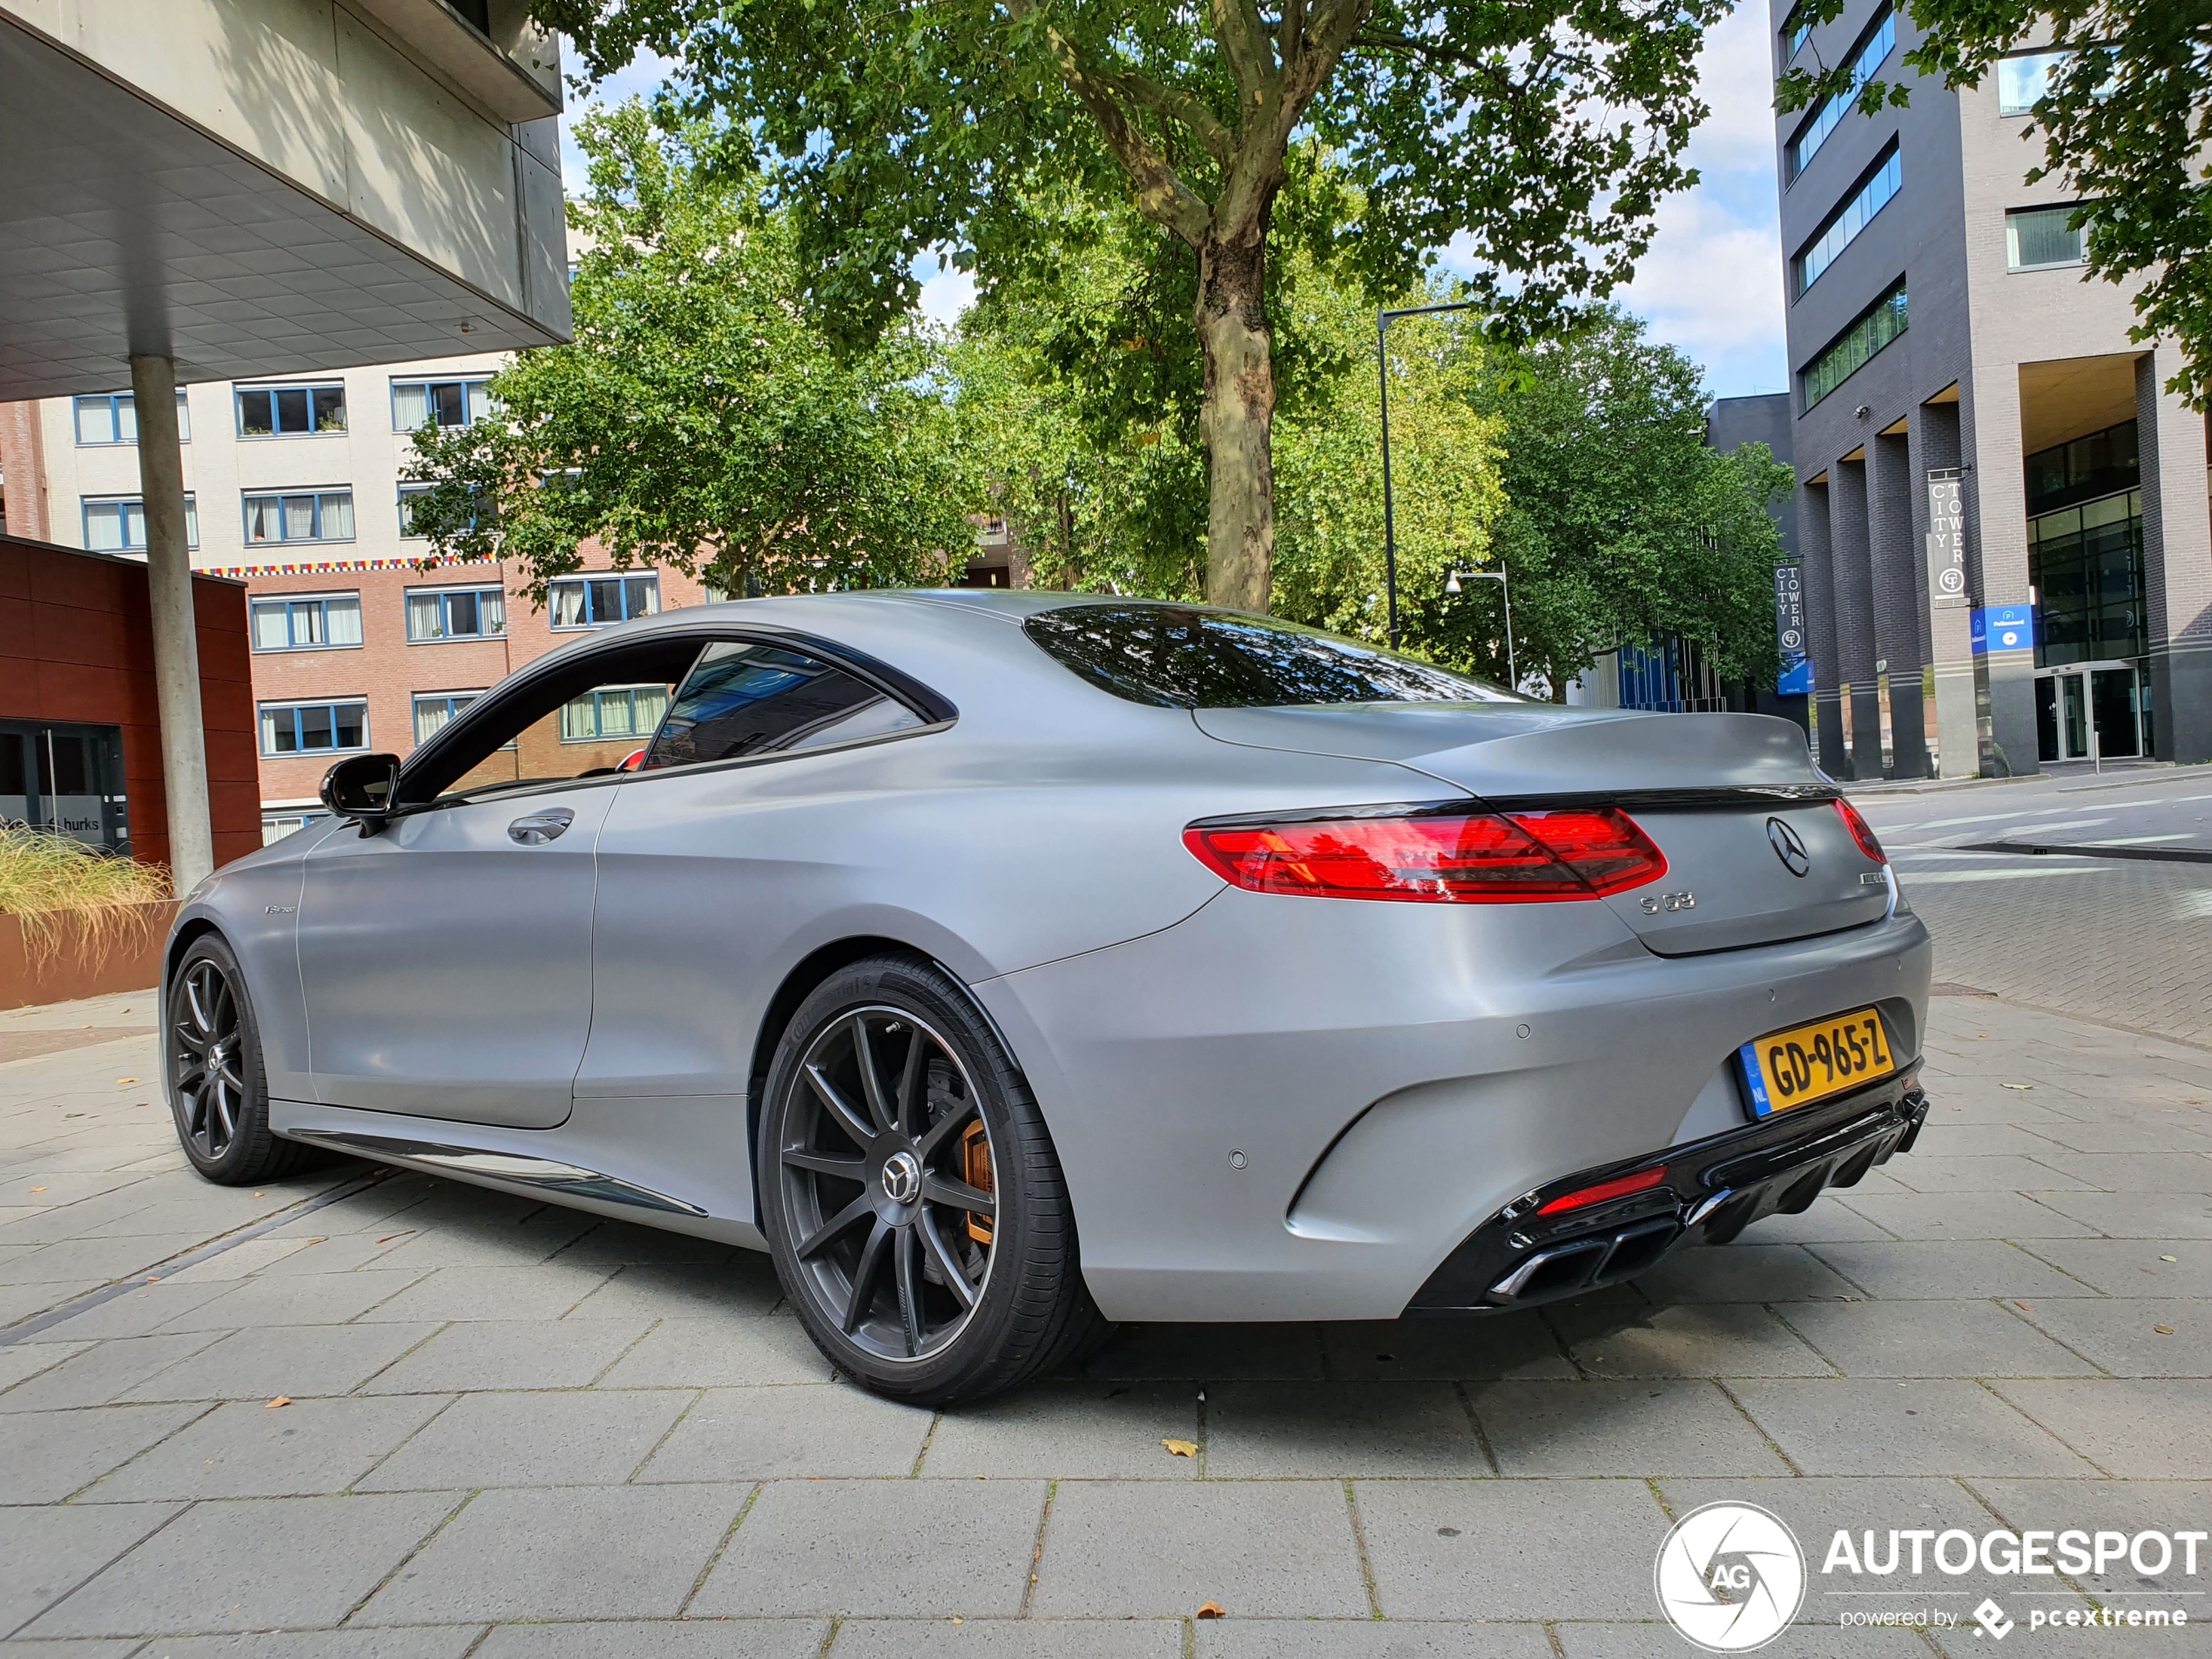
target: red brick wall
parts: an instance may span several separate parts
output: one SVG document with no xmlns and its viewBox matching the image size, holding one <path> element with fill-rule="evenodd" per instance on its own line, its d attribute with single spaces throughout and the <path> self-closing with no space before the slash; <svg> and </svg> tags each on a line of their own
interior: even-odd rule
<svg viewBox="0 0 2212 1659">
<path fill-rule="evenodd" d="M 285 595 L 359 594 L 363 641 L 360 647 L 252 652 L 253 697 L 258 704 L 367 699 L 369 746 L 405 759 L 415 746 L 412 699 L 419 694 L 486 691 L 516 670 L 581 635 L 552 630 L 549 616 L 521 595 L 526 579 L 513 562 L 437 565 L 425 571 L 402 561 L 376 566 L 338 561 L 290 571 L 239 570 L 251 598 Z M 413 589 L 499 585 L 506 593 L 506 632 L 503 639 L 408 642 L 405 595 Z M 312 800 L 331 761 L 327 756 L 259 757 L 260 799 L 270 803 Z M 701 604 L 706 597 L 700 583 L 671 570 L 658 571 L 662 609 Z M 604 555 L 587 547 L 583 570 L 598 572 L 612 568 Z"/>
<path fill-rule="evenodd" d="M 142 563 L 0 535 L 0 718 L 118 725 L 122 731 L 125 776 L 133 852 L 144 862 L 167 863 L 169 841 L 145 566 Z M 244 587 L 239 583 L 201 575 L 193 583 L 215 859 L 219 866 L 261 845 L 252 685 Z"/>
</svg>

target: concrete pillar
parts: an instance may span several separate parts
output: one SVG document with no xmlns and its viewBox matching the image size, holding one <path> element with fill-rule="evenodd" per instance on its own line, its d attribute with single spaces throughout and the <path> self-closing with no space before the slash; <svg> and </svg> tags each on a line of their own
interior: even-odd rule
<svg viewBox="0 0 2212 1659">
<path fill-rule="evenodd" d="M 1851 775 L 1858 781 L 1879 781 L 1885 775 L 1881 742 L 1879 693 L 1873 666 L 1877 658 L 1873 624 L 1868 512 L 1868 468 L 1861 452 L 1860 458 L 1838 462 L 1832 470 L 1831 550 L 1834 573 L 1834 599 L 1840 677 L 1848 686 L 1851 706 Z"/>
<path fill-rule="evenodd" d="M 1892 722 L 1892 776 L 1900 779 L 1928 777 L 1924 671 L 1927 661 L 1921 629 L 1922 548 L 1913 532 L 1915 493 L 1907 433 L 1876 436 L 1869 442 L 1869 528 L 1875 644 L 1878 678 L 1886 683 Z"/>
<path fill-rule="evenodd" d="M 213 871 L 214 863 L 195 615 L 176 402 L 175 366 L 166 356 L 135 355 L 130 361 L 138 428 L 138 451 L 146 532 L 152 621 L 172 880 L 180 896 Z"/>
<path fill-rule="evenodd" d="M 2149 644 L 2154 751 L 2157 758 L 2187 763 L 2212 759 L 2212 505 L 2208 505 L 2207 436 L 2204 417 L 2191 411 L 2161 385 L 2174 366 L 2173 348 L 2167 346 L 2136 361 L 2136 398 L 2143 513 L 2146 616 Z"/>
<path fill-rule="evenodd" d="M 1834 601 L 1835 591 L 1831 543 L 1831 487 L 1825 482 L 1803 485 L 1797 516 L 1810 651 L 1814 669 L 1811 731 L 1815 754 L 1822 769 L 1833 778 L 1850 777 L 1848 756 L 1844 745 Z"/>
<path fill-rule="evenodd" d="M 1970 570 L 1977 608 L 2027 604 L 2029 601 L 2023 439 L 2018 365 L 2007 362 L 1993 365 L 1986 374 L 1966 376 L 1960 417 Z M 1986 679 L 1990 729 L 1989 776 L 2023 775 L 2039 772 L 2033 652 L 1990 651 L 1983 656 L 1979 671 Z"/>
</svg>

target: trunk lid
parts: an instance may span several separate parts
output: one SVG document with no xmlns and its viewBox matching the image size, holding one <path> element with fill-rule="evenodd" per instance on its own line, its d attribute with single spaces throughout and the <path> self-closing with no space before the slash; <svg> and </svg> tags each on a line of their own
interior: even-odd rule
<svg viewBox="0 0 2212 1659">
<path fill-rule="evenodd" d="M 1785 941 L 1878 921 L 1888 909 L 1888 887 L 1880 865 L 1859 852 L 1811 763 L 1802 730 L 1789 721 L 1762 716 L 1580 710 L 1539 705 L 1403 703 L 1193 711 L 1199 729 L 1225 744 L 1397 762 L 1497 806 L 1521 810 L 1574 803 L 1618 803 L 1666 853 L 1669 873 L 1658 882 L 1603 900 L 1655 954 L 1676 955 Z"/>
</svg>

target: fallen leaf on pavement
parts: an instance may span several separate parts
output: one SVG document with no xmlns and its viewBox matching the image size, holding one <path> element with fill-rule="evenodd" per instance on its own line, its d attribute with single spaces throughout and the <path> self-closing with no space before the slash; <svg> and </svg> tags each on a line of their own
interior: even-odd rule
<svg viewBox="0 0 2212 1659">
<path fill-rule="evenodd" d="M 2032 1089 L 2033 1085 L 2026 1083 L 2003 1082 L 2000 1085 L 2009 1089 L 2025 1091 Z"/>
<path fill-rule="evenodd" d="M 2023 1311 L 2033 1312 L 2032 1305 L 2023 1300 L 2015 1299 L 2014 1305 Z"/>
<path fill-rule="evenodd" d="M 46 1191 L 47 1188 L 44 1186 L 36 1186 L 30 1190 L 30 1193 L 34 1195 Z"/>
<path fill-rule="evenodd" d="M 2175 1333 L 2173 1326 L 2162 1325 L 2157 1325 L 2153 1327 L 2155 1332 L 2159 1334 L 2169 1336 Z"/>
<path fill-rule="evenodd" d="M 1195 1616 L 1199 1619 L 1217 1619 L 1225 1616 L 1225 1609 L 1217 1602 L 1209 1600 L 1198 1608 Z"/>
<path fill-rule="evenodd" d="M 1176 1439 L 1163 1439 L 1160 1444 L 1174 1456 L 1187 1458 L 1195 1458 L 1197 1447 L 1194 1442 Z"/>
<path fill-rule="evenodd" d="M 118 1086 L 139 1083 L 140 1079 L 135 1076 L 118 1078 L 116 1082 Z"/>
<path fill-rule="evenodd" d="M 2161 1255 L 2160 1259 L 2163 1262 L 2173 1263 L 2177 1260 L 2176 1257 L 2170 1255 Z"/>
<path fill-rule="evenodd" d="M 378 1239 L 376 1242 L 380 1244 L 391 1242 L 398 1238 L 408 1236 L 416 1230 L 408 1229 Z"/>
<path fill-rule="evenodd" d="M 264 1409 L 273 1409 L 287 1406 L 293 1402 L 290 1397 L 280 1395 L 266 1402 Z"/>
</svg>

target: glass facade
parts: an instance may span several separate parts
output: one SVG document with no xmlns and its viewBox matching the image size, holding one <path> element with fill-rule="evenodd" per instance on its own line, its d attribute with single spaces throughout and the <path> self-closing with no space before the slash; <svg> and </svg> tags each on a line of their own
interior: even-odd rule
<svg viewBox="0 0 2212 1659">
<path fill-rule="evenodd" d="M 1811 361 L 1801 373 L 1803 410 L 1810 410 L 1844 382 L 1864 364 L 1908 329 L 1908 308 L 1905 286 L 1901 280 L 1892 291 L 1861 316 Z"/>
<path fill-rule="evenodd" d="M 2038 516 L 2029 521 L 2029 577 L 2038 608 L 2035 656 L 2038 667 L 2131 659 L 2147 655 L 2141 491 L 2133 489 Z"/>
<path fill-rule="evenodd" d="M 2001 58 L 1997 65 L 2000 113 L 2003 116 L 2027 115 L 2047 91 L 2049 76 L 2070 54 L 2064 52 L 2043 52 Z"/>
<path fill-rule="evenodd" d="M 1896 24 L 1893 12 L 1885 8 L 1853 61 L 1851 90 L 1829 98 L 1791 140 L 1788 149 L 1790 179 L 1794 180 L 1852 107 L 1860 88 L 1870 79 L 1895 45 Z"/>
<path fill-rule="evenodd" d="M 2030 455 L 2025 459 L 2027 510 L 2032 516 L 2064 506 L 2134 489 L 2141 482 L 2137 422 L 2132 420 Z"/>
<path fill-rule="evenodd" d="M 1797 292 L 1802 294 L 1897 194 L 1901 184 L 1901 158 L 1894 145 L 1865 182 L 1830 220 L 1797 260 Z"/>
</svg>

